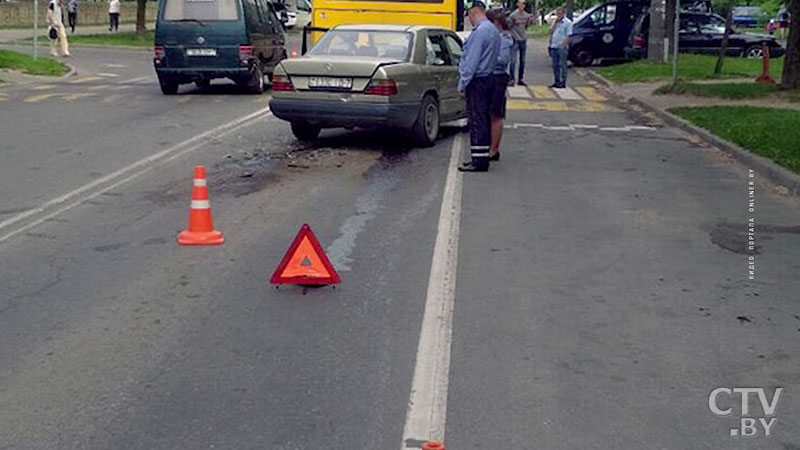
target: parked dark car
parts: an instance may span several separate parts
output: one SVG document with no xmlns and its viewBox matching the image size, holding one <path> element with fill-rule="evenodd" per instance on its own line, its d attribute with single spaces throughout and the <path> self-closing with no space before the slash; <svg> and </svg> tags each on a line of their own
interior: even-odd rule
<svg viewBox="0 0 800 450">
<path fill-rule="evenodd" d="M 596 59 L 607 58 L 621 58 L 625 56 L 624 50 L 635 21 L 639 16 L 649 5 L 649 1 L 631 0 L 623 0 L 604 3 L 588 9 L 576 19 L 574 23 L 569 54 L 569 60 L 578 66 L 584 66 L 592 64 Z"/>
<path fill-rule="evenodd" d="M 155 32 L 154 63 L 162 92 L 166 95 L 176 95 L 180 83 L 194 82 L 200 87 L 206 87 L 214 78 L 229 78 L 255 94 L 264 91 L 264 76 L 271 76 L 275 66 L 286 57 L 284 27 L 272 4 L 266 0 L 161 0 L 159 6 Z"/>
<path fill-rule="evenodd" d="M 682 13 L 680 17 L 679 40 L 679 51 L 686 53 L 711 54 L 718 54 L 723 38 L 725 30 L 725 19 L 715 14 L 691 13 Z M 785 50 L 772 36 L 741 33 L 732 30 L 729 39 L 727 55 L 751 58 L 760 58 L 762 54 L 762 43 L 766 42 L 770 53 L 770 57 L 779 57 L 784 55 Z M 643 14 L 636 22 L 629 38 L 625 52 L 628 59 L 640 59 L 647 57 L 647 46 L 649 31 L 649 14 Z"/>
</svg>

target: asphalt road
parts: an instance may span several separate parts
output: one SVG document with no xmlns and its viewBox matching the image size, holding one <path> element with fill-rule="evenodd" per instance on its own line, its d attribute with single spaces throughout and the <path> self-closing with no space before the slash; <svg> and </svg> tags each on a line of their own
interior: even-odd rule
<svg viewBox="0 0 800 450">
<path fill-rule="evenodd" d="M 573 76 L 571 100 L 546 88 L 548 68 L 540 48 L 530 53 L 530 88 L 510 100 L 501 160 L 489 173 L 460 175 L 453 169 L 468 141 L 458 129 L 447 129 L 435 148 L 409 149 L 397 135 L 365 131 L 325 131 L 317 144 L 303 147 L 266 108 L 269 95 L 241 95 L 228 83 L 203 91 L 187 85 L 177 97 L 161 96 L 146 53 L 75 48 L 79 76 L 66 80 L 0 87 L 0 331 L 0 449 L 397 449 L 443 433 L 408 435 L 409 395 L 432 392 L 444 398 L 429 419 L 443 422 L 447 449 L 800 449 L 800 416 L 794 399 L 800 384 L 800 316 L 798 271 L 800 204 L 756 178 L 757 210 L 748 213 L 748 170 L 684 135 L 622 105 Z M 344 280 L 337 289 L 273 288 L 267 280 L 302 223 L 310 223 Z M 716 387 L 784 387 L 771 438 L 734 439 L 729 432 L 739 417 L 717 417 L 708 410 L 708 395 Z M 207 165 L 215 224 L 228 238 L 222 247 L 188 248 L 175 244 L 176 233 L 185 226 L 194 164 Z M 759 225 L 756 280 L 747 280 L 747 219 L 754 214 Z M 437 380 L 429 386 L 415 376 L 427 361 L 437 367 Z M 412 411 L 429 400 L 418 396 Z"/>
</svg>

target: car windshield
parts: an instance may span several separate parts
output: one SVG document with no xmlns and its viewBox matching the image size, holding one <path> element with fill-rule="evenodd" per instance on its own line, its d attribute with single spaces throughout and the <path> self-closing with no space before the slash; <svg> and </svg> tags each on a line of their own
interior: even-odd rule
<svg viewBox="0 0 800 450">
<path fill-rule="evenodd" d="M 401 61 L 408 61 L 410 54 L 412 35 L 406 32 L 363 30 L 332 30 L 324 35 L 320 41 L 307 53 L 312 56 L 345 56 L 384 59 L 393 59 Z"/>
<path fill-rule="evenodd" d="M 200 22 L 213 21 L 237 20 L 240 14 L 237 0 L 163 0 L 164 2 L 162 19 L 168 21 L 196 21 Z"/>
</svg>

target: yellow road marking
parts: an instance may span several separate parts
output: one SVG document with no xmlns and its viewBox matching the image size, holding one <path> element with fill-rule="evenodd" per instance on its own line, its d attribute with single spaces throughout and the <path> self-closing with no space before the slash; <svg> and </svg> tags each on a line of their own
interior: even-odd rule
<svg viewBox="0 0 800 450">
<path fill-rule="evenodd" d="M 97 86 L 93 86 L 89 87 L 89 90 L 95 91 L 100 90 L 105 90 L 111 88 L 111 85 L 95 85 Z"/>
<path fill-rule="evenodd" d="M 75 84 L 79 84 L 93 81 L 102 80 L 105 78 L 101 77 L 93 76 L 95 77 L 86 77 L 77 79 L 70 82 L 70 83 Z"/>
<path fill-rule="evenodd" d="M 530 91 L 532 92 L 535 98 L 540 99 L 555 99 L 557 98 L 554 92 L 551 91 L 548 87 L 541 85 L 536 85 L 532 86 L 529 86 Z"/>
<path fill-rule="evenodd" d="M 597 112 L 618 111 L 618 110 L 603 103 L 599 102 L 590 102 L 592 101 L 580 102 L 548 101 L 529 101 L 512 99 L 507 101 L 507 109 L 512 110 L 545 111 L 558 112 Z"/>
<path fill-rule="evenodd" d="M 192 100 L 193 97 L 191 96 L 181 96 L 183 97 L 179 97 L 177 100 L 178 103 L 186 103 Z"/>
<path fill-rule="evenodd" d="M 39 102 L 59 95 L 61 94 L 53 93 L 48 93 L 46 94 L 42 94 L 31 96 L 25 99 L 24 102 L 29 103 L 34 103 Z"/>
<path fill-rule="evenodd" d="M 32 89 L 35 90 L 47 90 L 56 88 L 56 85 L 52 85 L 46 84 L 45 85 L 41 85 L 33 87 Z"/>
<path fill-rule="evenodd" d="M 599 91 L 592 87 L 581 86 L 579 87 L 575 87 L 574 90 L 578 91 L 582 96 L 588 100 L 595 101 L 605 101 L 608 99 L 599 92 Z"/>
</svg>

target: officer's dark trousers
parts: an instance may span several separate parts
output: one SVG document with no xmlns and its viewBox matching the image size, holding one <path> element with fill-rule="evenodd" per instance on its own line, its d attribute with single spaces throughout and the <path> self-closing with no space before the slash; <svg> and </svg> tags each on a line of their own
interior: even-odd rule
<svg viewBox="0 0 800 450">
<path fill-rule="evenodd" d="M 467 105 L 469 125 L 471 148 L 472 163 L 474 167 L 482 169 L 488 168 L 489 164 L 489 150 L 491 141 L 490 118 L 490 102 L 493 84 L 491 76 L 473 78 L 467 86 L 465 94 Z"/>
</svg>

